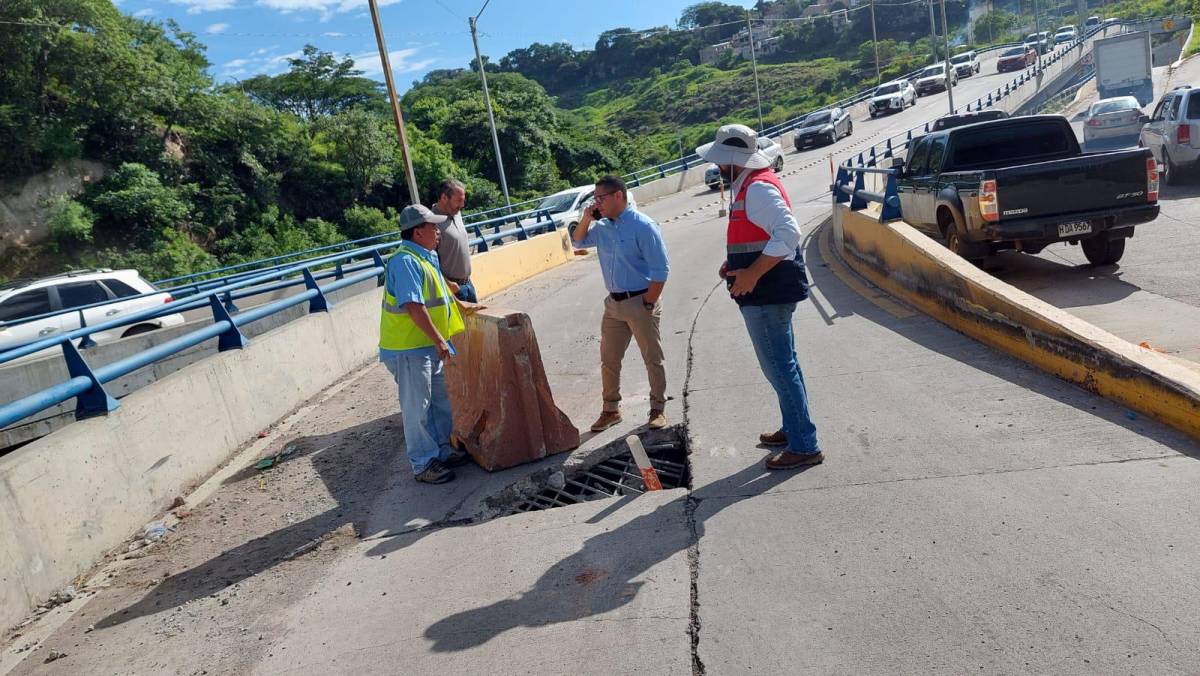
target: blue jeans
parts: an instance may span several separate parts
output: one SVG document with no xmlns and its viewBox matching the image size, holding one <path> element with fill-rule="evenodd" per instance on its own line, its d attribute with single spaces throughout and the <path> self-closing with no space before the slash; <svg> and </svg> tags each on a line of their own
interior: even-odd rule
<svg viewBox="0 0 1200 676">
<path fill-rule="evenodd" d="M 459 291 L 455 294 L 458 299 L 467 302 L 476 303 L 478 301 L 474 284 L 468 280 L 468 281 L 460 285 Z"/>
<path fill-rule="evenodd" d="M 453 449 L 449 442 L 453 424 L 451 405 L 444 381 L 443 364 L 433 346 L 410 350 L 381 352 L 381 359 L 396 381 L 403 418 L 403 427 L 407 454 L 415 474 L 421 474 L 434 459 L 447 460 Z"/>
<path fill-rule="evenodd" d="M 744 306 L 740 308 L 761 369 L 777 395 L 789 452 L 804 454 L 820 453 L 815 427 L 811 420 L 808 408 L 806 388 L 795 351 L 792 318 L 796 303 Z"/>
</svg>

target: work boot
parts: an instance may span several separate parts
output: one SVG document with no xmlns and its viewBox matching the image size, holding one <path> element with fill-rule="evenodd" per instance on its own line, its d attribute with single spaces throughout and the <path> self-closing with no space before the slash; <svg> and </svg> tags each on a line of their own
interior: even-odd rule
<svg viewBox="0 0 1200 676">
<path fill-rule="evenodd" d="M 819 452 L 810 454 L 795 453 L 788 451 L 780 451 L 769 457 L 765 462 L 765 467 L 769 470 L 786 470 L 795 469 L 806 466 L 821 464 L 823 461 L 823 454 Z"/>
<path fill-rule="evenodd" d="M 667 425 L 667 420 L 663 410 L 656 409 L 652 409 L 649 414 L 647 425 L 650 429 L 664 429 Z"/>
<path fill-rule="evenodd" d="M 421 472 L 415 475 L 415 479 L 419 482 L 434 484 L 442 484 L 454 480 L 456 474 L 444 465 L 442 461 L 435 459 Z"/>
<path fill-rule="evenodd" d="M 774 447 L 782 447 L 788 445 L 788 440 L 784 431 L 781 429 L 774 432 L 760 434 L 759 439 L 761 445 Z"/>
<path fill-rule="evenodd" d="M 470 459 L 468 452 L 455 446 L 448 456 L 442 463 L 447 467 L 457 467 L 467 463 Z"/>
<path fill-rule="evenodd" d="M 604 411 L 596 421 L 591 426 L 591 431 L 596 432 L 603 431 L 617 424 L 623 420 L 619 411 Z"/>
</svg>

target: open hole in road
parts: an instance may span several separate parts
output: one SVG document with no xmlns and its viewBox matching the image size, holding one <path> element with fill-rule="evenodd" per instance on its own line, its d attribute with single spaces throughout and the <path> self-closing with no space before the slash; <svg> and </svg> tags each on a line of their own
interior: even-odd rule
<svg viewBox="0 0 1200 676">
<path fill-rule="evenodd" d="M 547 477 L 542 489 L 534 494 L 522 496 L 500 511 L 500 516 L 550 509 L 596 500 L 629 495 L 639 495 L 647 491 L 640 471 L 623 439 L 606 447 L 614 454 L 588 467 L 556 473 Z M 656 471 L 664 489 L 690 486 L 690 470 L 686 437 L 681 427 L 675 427 L 670 435 L 640 435 L 651 463 Z"/>
</svg>

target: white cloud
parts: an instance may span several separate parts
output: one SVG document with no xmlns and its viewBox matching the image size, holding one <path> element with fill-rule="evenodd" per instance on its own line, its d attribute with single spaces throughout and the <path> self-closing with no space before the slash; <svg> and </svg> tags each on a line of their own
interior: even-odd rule
<svg viewBox="0 0 1200 676">
<path fill-rule="evenodd" d="M 154 9 L 149 8 L 145 8 L 133 13 L 132 16 L 136 18 L 144 18 L 152 16 L 156 13 Z"/>
<path fill-rule="evenodd" d="M 208 26 L 207 31 L 208 34 L 219 34 L 226 31 L 229 27 L 229 24 L 223 23 L 216 23 Z"/>
<path fill-rule="evenodd" d="M 423 70 L 437 60 L 433 58 L 423 59 L 414 61 L 410 59 L 418 54 L 421 50 L 416 47 L 388 52 L 389 60 L 394 74 L 404 74 Z M 356 68 L 363 71 L 365 75 L 370 76 L 383 75 L 383 70 L 378 52 L 367 52 L 350 57 L 354 60 Z"/>
<path fill-rule="evenodd" d="M 250 59 L 235 59 L 223 64 L 223 68 L 229 70 L 238 69 L 250 63 Z"/>
<path fill-rule="evenodd" d="M 321 34 L 324 37 L 329 37 L 336 38 L 345 37 L 346 35 L 345 33 L 337 32 L 326 32 Z"/>
<path fill-rule="evenodd" d="M 236 0 L 169 0 L 174 4 L 186 6 L 188 14 L 197 14 L 205 12 L 226 10 L 235 8 L 236 4 Z"/>
<path fill-rule="evenodd" d="M 327 20 L 337 13 L 343 13 L 367 7 L 367 0 L 257 0 L 258 5 L 286 13 L 304 11 L 313 11 L 320 12 L 323 20 Z M 402 0 L 378 0 L 378 5 L 382 7 L 399 3 Z"/>
</svg>

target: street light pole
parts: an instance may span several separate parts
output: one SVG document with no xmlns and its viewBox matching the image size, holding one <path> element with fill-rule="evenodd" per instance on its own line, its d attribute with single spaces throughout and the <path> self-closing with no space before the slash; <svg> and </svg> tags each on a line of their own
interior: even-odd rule
<svg viewBox="0 0 1200 676">
<path fill-rule="evenodd" d="M 941 16 L 943 31 L 943 38 L 945 50 L 945 57 L 944 65 L 946 81 L 946 88 L 948 96 L 950 114 L 954 114 L 955 110 L 952 88 L 951 75 L 951 65 L 949 55 L 949 46 L 948 27 L 945 4 L 945 0 L 941 0 Z"/>
<path fill-rule="evenodd" d="M 468 19 L 484 95 L 487 110 L 501 188 L 506 202 L 506 206 L 511 207 L 511 203 L 494 116 L 493 108 L 477 37 L 477 20 L 491 0 L 487 0 L 477 15 Z"/>
<path fill-rule="evenodd" d="M 1037 53 L 1037 59 L 1035 73 L 1040 73 L 1042 69 L 1042 44 L 1040 34 L 1040 21 L 1037 0 L 1032 0 L 1032 5 L 1034 17 L 1035 35 L 1036 40 L 1035 44 Z"/>
<path fill-rule="evenodd" d="M 929 0 L 928 4 L 930 24 L 930 44 L 932 63 L 936 63 L 936 49 L 937 51 L 936 39 L 937 35 L 935 26 L 934 9 L 933 11 L 934 0 Z"/>
<path fill-rule="evenodd" d="M 749 10 L 746 10 L 746 19 L 748 35 L 751 50 L 753 74 L 754 78 L 758 117 L 759 123 L 758 131 L 762 131 L 764 127 L 761 99 L 761 94 L 758 75 L 756 53 L 751 18 Z"/>
<path fill-rule="evenodd" d="M 394 83 L 393 74 L 387 49 L 376 0 L 368 0 L 378 47 L 387 90 L 391 103 L 394 122 L 396 126 L 405 163 L 406 177 L 411 203 L 419 203 L 419 193 L 402 114 Z"/>
<path fill-rule="evenodd" d="M 875 61 L 875 68 L 877 84 L 878 86 L 880 83 L 880 63 L 876 28 L 875 7 L 875 1 L 871 0 L 870 7 L 873 42 Z"/>
</svg>

